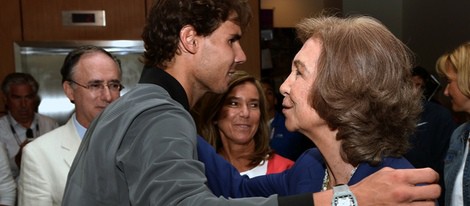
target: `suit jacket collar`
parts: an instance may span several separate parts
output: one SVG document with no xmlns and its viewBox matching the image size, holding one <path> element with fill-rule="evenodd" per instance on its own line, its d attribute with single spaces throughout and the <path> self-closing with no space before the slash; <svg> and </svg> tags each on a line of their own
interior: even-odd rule
<svg viewBox="0 0 470 206">
<path fill-rule="evenodd" d="M 187 98 L 187 94 L 181 84 L 172 76 L 163 70 L 163 69 L 151 67 L 144 67 L 139 83 L 150 83 L 158 85 L 162 87 L 169 93 L 171 97 L 182 105 L 185 109 L 189 111 L 190 107 L 189 106 L 189 102 Z"/>
<path fill-rule="evenodd" d="M 69 135 L 65 135 L 61 138 L 61 142 L 60 146 L 63 151 L 63 156 L 64 160 L 69 167 L 71 166 L 77 151 L 80 145 L 81 141 L 76 128 L 73 122 L 73 118 L 70 118 L 64 126 L 65 131 Z"/>
</svg>

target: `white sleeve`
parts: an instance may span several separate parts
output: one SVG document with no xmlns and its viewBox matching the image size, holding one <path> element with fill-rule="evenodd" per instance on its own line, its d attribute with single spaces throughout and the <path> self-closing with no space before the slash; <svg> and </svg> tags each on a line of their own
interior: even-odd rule
<svg viewBox="0 0 470 206">
<path fill-rule="evenodd" d="M 7 155 L 5 144 L 1 142 L 0 143 L 0 204 L 5 205 L 15 205 L 16 195 L 16 184 L 12 176 L 10 167 L 9 162 L 8 153 Z"/>
</svg>

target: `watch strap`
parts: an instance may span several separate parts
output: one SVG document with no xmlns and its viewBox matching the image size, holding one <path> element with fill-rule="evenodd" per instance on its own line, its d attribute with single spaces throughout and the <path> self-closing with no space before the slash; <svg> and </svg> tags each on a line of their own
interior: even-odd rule
<svg viewBox="0 0 470 206">
<path fill-rule="evenodd" d="M 334 187 L 333 188 L 334 195 L 333 196 L 332 202 L 332 206 L 358 206 L 356 198 L 352 192 L 349 189 L 348 185 L 342 184 Z"/>
</svg>

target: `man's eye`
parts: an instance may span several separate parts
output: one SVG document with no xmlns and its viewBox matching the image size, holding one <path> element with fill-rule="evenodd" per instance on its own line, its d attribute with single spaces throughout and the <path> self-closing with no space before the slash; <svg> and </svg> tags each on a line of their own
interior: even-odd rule
<svg viewBox="0 0 470 206">
<path fill-rule="evenodd" d="M 88 85 L 90 89 L 101 89 L 102 88 L 102 84 L 94 83 Z"/>
<path fill-rule="evenodd" d="M 110 85 L 109 83 L 109 88 L 113 90 L 119 90 L 120 88 L 120 84 L 115 83 L 111 83 Z"/>
</svg>

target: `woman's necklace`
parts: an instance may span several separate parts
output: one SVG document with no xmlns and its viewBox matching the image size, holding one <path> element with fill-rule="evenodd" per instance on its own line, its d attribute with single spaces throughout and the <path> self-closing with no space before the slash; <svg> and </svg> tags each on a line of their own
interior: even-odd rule
<svg viewBox="0 0 470 206">
<path fill-rule="evenodd" d="M 330 181 L 327 167 L 325 170 L 325 174 L 323 180 L 322 188 L 321 191 L 325 191 L 329 188 L 328 187 Z M 351 179 L 351 178 L 354 174 L 357 169 L 358 166 L 357 166 L 355 167 L 351 170 L 351 171 L 349 179 Z"/>
<path fill-rule="evenodd" d="M 325 174 L 323 180 L 322 188 L 321 191 L 326 191 L 329 184 L 329 177 L 327 169 L 325 169 Z"/>
</svg>

